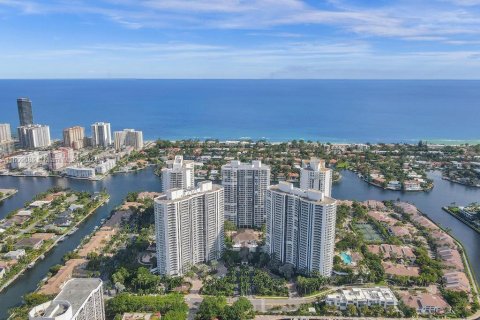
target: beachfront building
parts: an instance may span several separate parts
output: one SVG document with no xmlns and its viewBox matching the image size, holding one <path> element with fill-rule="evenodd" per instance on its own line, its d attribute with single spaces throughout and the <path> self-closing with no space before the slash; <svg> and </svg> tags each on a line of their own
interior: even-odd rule
<svg viewBox="0 0 480 320">
<path fill-rule="evenodd" d="M 272 258 L 276 259 L 285 264 L 291 264 L 300 272 L 306 274 L 317 272 L 321 275 L 327 277 L 331 276 L 333 266 L 336 212 L 337 204 L 335 199 L 326 196 L 318 190 L 305 190 L 298 188 L 287 182 L 280 182 L 280 184 L 268 188 L 266 196 L 266 212 L 267 216 L 266 233 L 266 247 Z"/>
<path fill-rule="evenodd" d="M 74 149 L 76 150 L 84 148 L 85 144 L 85 129 L 82 127 L 78 126 L 74 126 L 74 127 L 67 128 L 63 130 L 63 143 L 65 147 L 69 147 Z"/>
<path fill-rule="evenodd" d="M 300 173 L 300 188 L 306 190 L 311 189 L 318 190 L 324 193 L 326 197 L 331 197 L 332 183 L 332 170 L 325 166 L 325 161 L 320 159 L 312 158 L 308 161 L 302 161 L 302 167 Z"/>
<path fill-rule="evenodd" d="M 112 141 L 111 128 L 110 123 L 102 122 L 96 122 L 98 123 L 94 123 L 91 127 L 92 134 L 92 138 L 91 142 L 93 147 L 101 147 L 105 148 L 109 147 L 112 143 Z"/>
<path fill-rule="evenodd" d="M 105 320 L 105 311 L 103 295 L 103 284 L 102 280 L 94 278 L 85 278 L 75 279 L 75 278 L 66 282 L 61 291 L 54 299 L 33 308 L 28 315 L 30 320 Z"/>
<path fill-rule="evenodd" d="M 166 163 L 166 168 L 162 168 L 162 190 L 165 192 L 170 189 L 183 189 L 187 190 L 193 188 L 195 184 L 194 179 L 195 178 L 194 171 L 194 161 L 190 160 L 184 160 L 182 155 L 178 155 L 172 160 L 168 160 Z"/>
<path fill-rule="evenodd" d="M 225 190 L 225 218 L 232 222 L 237 226 L 243 228 L 250 228 L 254 227 L 259 228 L 266 223 L 265 204 L 265 199 L 266 191 L 270 183 L 270 167 L 261 163 L 261 161 L 252 161 L 252 163 L 242 163 L 239 161 L 232 161 L 221 168 L 222 176 L 222 185 Z"/>
<path fill-rule="evenodd" d="M 33 125 L 33 121 L 32 104 L 31 100 L 27 98 L 18 98 L 17 101 L 17 105 L 18 109 L 20 126 L 24 126 Z"/>
<path fill-rule="evenodd" d="M 51 146 L 50 130 L 49 126 L 36 124 L 34 125 L 30 125 L 22 126 L 18 127 L 18 134 L 20 146 L 23 148 L 28 149 L 45 148 Z"/>
<path fill-rule="evenodd" d="M 157 272 L 162 275 L 183 275 L 192 266 L 199 263 L 203 263 L 220 258 L 224 247 L 224 226 L 223 187 L 215 185 L 210 181 L 205 181 L 198 184 L 197 188 L 188 190 L 178 189 L 170 189 L 155 199 L 155 222 L 157 257 Z"/>
<path fill-rule="evenodd" d="M 131 147 L 135 150 L 139 150 L 143 149 L 143 131 L 137 131 L 133 129 L 125 129 L 122 131 L 118 131 L 114 132 L 114 140 L 115 150 L 119 151 L 127 147 Z"/>
<path fill-rule="evenodd" d="M 334 294 L 328 295 L 325 300 L 325 303 L 330 306 L 334 306 L 340 310 L 347 310 L 348 305 L 353 305 L 357 307 L 367 307 L 379 305 L 384 308 L 390 307 L 390 306 L 394 307 L 398 305 L 398 300 L 394 294 L 389 288 L 383 287 L 376 287 L 374 288 L 355 288 L 340 290 Z"/>
</svg>

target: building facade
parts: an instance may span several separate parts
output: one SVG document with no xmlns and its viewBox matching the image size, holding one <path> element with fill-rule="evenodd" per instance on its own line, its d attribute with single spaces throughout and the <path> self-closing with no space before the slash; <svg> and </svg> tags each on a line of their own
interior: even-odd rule
<svg viewBox="0 0 480 320">
<path fill-rule="evenodd" d="M 222 254 L 224 246 L 224 224 L 223 187 L 215 185 L 210 181 L 205 181 L 198 184 L 198 188 L 189 190 L 177 189 L 171 189 L 155 199 L 155 223 L 157 251 L 157 270 L 160 275 L 182 275 L 190 269 L 193 265 L 219 259 Z"/>
<path fill-rule="evenodd" d="M 75 279 L 75 278 L 66 282 L 61 291 L 53 300 L 35 307 L 28 313 L 29 320 L 105 320 L 105 309 L 103 295 L 103 283 L 100 279 L 92 278 L 87 278 Z"/>
<path fill-rule="evenodd" d="M 81 149 L 85 147 L 85 129 L 82 127 L 78 126 L 74 126 L 74 127 L 67 128 L 63 130 L 63 143 L 65 147 L 69 147 L 74 149 L 76 150 Z"/>
<path fill-rule="evenodd" d="M 94 168 L 80 167 L 67 167 L 66 172 L 67 176 L 74 178 L 81 179 L 91 179 L 95 177 L 96 176 Z"/>
<path fill-rule="evenodd" d="M 114 134 L 114 144 L 116 150 L 121 150 L 126 147 L 131 147 L 135 150 L 139 150 L 143 149 L 143 131 L 137 131 L 133 129 L 125 129 L 122 131 L 116 131 Z"/>
<path fill-rule="evenodd" d="M 0 124 L 0 156 L 4 156 L 13 153 L 14 149 L 14 142 L 11 135 L 11 129 L 10 124 Z"/>
<path fill-rule="evenodd" d="M 28 149 L 45 148 L 50 146 L 51 144 L 50 134 L 50 130 L 49 126 L 45 125 L 41 125 L 35 124 L 37 125 L 32 125 L 22 126 L 18 128 L 19 142 L 22 148 Z"/>
<path fill-rule="evenodd" d="M 112 143 L 112 141 L 111 128 L 110 123 L 101 122 L 97 122 L 91 126 L 92 136 L 92 146 L 95 147 L 101 147 L 105 148 L 109 147 Z"/>
<path fill-rule="evenodd" d="M 17 101 L 17 105 L 18 109 L 20 126 L 24 126 L 33 125 L 33 119 L 32 104 L 30 99 L 26 98 L 18 98 Z"/>
<path fill-rule="evenodd" d="M 280 181 L 280 185 L 268 187 L 266 198 L 266 211 L 267 215 L 266 234 L 266 247 L 272 258 L 292 265 L 301 273 L 308 274 L 315 272 L 326 277 L 331 276 L 333 265 L 335 234 L 336 210 L 337 205 L 336 200 L 326 196 L 318 190 L 305 190 L 296 188 L 290 183 Z"/>
<path fill-rule="evenodd" d="M 396 307 L 398 304 L 398 300 L 390 288 L 383 287 L 377 287 L 373 288 L 355 288 L 340 290 L 337 293 L 328 295 L 325 300 L 326 304 L 330 306 L 334 306 L 340 310 L 347 310 L 348 305 L 353 305 L 359 308 L 364 306 L 367 307 L 378 305 L 384 308 L 391 307 Z"/>
<path fill-rule="evenodd" d="M 11 133 L 11 129 L 10 124 L 4 123 L 6 124 L 0 124 L 0 142 L 11 141 L 12 139 Z"/>
<path fill-rule="evenodd" d="M 222 185 L 225 191 L 225 218 L 232 222 L 238 227 L 247 228 L 255 227 L 259 228 L 266 223 L 265 204 L 265 199 L 266 191 L 270 183 L 270 167 L 262 164 L 261 161 L 254 161 L 250 164 L 242 163 L 239 161 L 232 161 L 221 168 L 222 174 Z"/>
<path fill-rule="evenodd" d="M 162 168 L 162 187 L 163 193 L 171 189 L 182 189 L 187 190 L 193 188 L 195 184 L 194 161 L 188 160 L 184 160 L 182 155 L 177 155 L 174 160 L 170 160 L 166 162 L 166 168 Z"/>
<path fill-rule="evenodd" d="M 306 190 L 311 189 L 318 190 L 324 193 L 326 197 L 331 197 L 332 183 L 332 170 L 325 167 L 325 161 L 320 159 L 313 158 L 309 161 L 302 161 L 302 166 L 300 174 L 300 188 Z"/>
<path fill-rule="evenodd" d="M 70 164 L 74 161 L 74 153 L 72 148 L 68 148 L 62 147 L 64 148 L 58 148 L 60 149 L 50 151 L 48 164 L 50 170 L 55 171 L 59 170 L 65 167 Z"/>
</svg>

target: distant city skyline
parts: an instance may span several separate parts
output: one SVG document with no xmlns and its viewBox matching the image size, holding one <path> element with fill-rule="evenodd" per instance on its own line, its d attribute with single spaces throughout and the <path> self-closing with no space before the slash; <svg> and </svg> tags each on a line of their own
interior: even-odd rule
<svg viewBox="0 0 480 320">
<path fill-rule="evenodd" d="M 237 1 L 229 0 L 124 0 L 72 1 L 50 0 L 0 0 L 0 56 L 1 78 L 279 78 L 364 79 L 478 79 L 480 72 L 480 0 L 378 1 L 328 0 L 324 1 L 270 0 Z"/>
</svg>

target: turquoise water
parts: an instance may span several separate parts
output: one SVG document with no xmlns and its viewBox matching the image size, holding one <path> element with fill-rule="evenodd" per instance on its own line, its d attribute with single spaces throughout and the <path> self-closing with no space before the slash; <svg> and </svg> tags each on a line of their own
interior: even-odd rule
<svg viewBox="0 0 480 320">
<path fill-rule="evenodd" d="M 340 256 L 342 260 L 345 264 L 350 265 L 352 263 L 352 259 L 350 255 L 346 252 L 342 252 L 340 255 Z"/>
</svg>

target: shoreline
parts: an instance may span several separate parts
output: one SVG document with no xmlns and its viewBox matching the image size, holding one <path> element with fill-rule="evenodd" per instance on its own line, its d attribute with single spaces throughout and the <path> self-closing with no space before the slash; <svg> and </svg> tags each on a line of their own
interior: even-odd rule
<svg viewBox="0 0 480 320">
<path fill-rule="evenodd" d="M 4 202 L 3 201 L 8 199 L 18 193 L 19 190 L 17 189 L 1 189 L 0 192 L 8 191 L 7 192 L 9 193 L 7 194 L 1 198 L 0 199 L 0 203 Z"/>
<path fill-rule="evenodd" d="M 464 246 L 462 242 L 460 241 L 453 235 L 449 232 L 442 226 L 436 222 L 423 212 L 417 207 L 419 213 L 430 221 L 439 228 L 445 233 L 453 239 L 457 245 L 461 248 L 462 254 L 462 262 L 463 262 L 471 285 L 475 295 L 478 302 L 480 302 L 480 298 L 478 295 L 478 283 L 474 271 L 467 254 Z M 478 311 L 477 314 L 473 315 L 467 318 L 480 315 L 480 311 Z"/>
<path fill-rule="evenodd" d="M 460 216 L 452 212 L 447 208 L 449 207 L 442 207 L 443 210 L 463 223 L 475 231 L 480 234 L 480 228 L 477 227 L 467 220 Z"/>
<path fill-rule="evenodd" d="M 467 187 L 478 188 L 480 188 L 480 185 L 473 185 L 461 182 L 461 181 L 454 180 L 448 177 L 443 176 L 443 173 L 442 175 L 442 179 L 445 180 L 449 181 L 453 183 L 459 184 Z"/>
<path fill-rule="evenodd" d="M 4 290 L 14 282 L 20 277 L 21 277 L 26 270 L 36 265 L 36 264 L 40 258 L 52 250 L 60 242 L 66 240 L 64 239 L 75 232 L 79 229 L 77 227 L 82 223 L 95 212 L 98 208 L 102 206 L 109 201 L 110 197 L 111 196 L 107 196 L 96 206 L 89 211 L 85 216 L 74 225 L 69 228 L 66 233 L 65 233 L 58 238 L 49 246 L 33 260 L 26 266 L 18 271 L 19 272 L 6 282 L 0 287 L 0 294 Z M 74 232 L 70 234 L 73 229 L 77 228 Z"/>
</svg>

